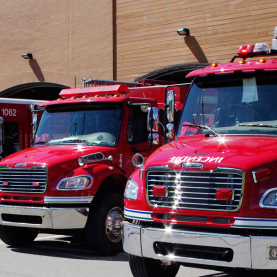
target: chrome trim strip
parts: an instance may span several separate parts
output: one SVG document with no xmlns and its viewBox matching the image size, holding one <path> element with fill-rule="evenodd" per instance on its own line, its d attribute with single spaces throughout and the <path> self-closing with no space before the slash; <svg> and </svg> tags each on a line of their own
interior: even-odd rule
<svg viewBox="0 0 277 277">
<path fill-rule="evenodd" d="M 127 218 L 135 220 L 152 221 L 153 221 L 152 214 L 152 212 L 146 211 L 133 210 L 125 208 L 124 209 L 124 216 Z"/>
<path fill-rule="evenodd" d="M 236 218 L 235 216 L 235 221 L 231 227 L 232 228 L 245 228 L 250 229 L 248 228 L 255 229 L 277 229 L 277 219 L 271 218 Z"/>
<path fill-rule="evenodd" d="M 75 229 L 84 228 L 86 224 L 89 211 L 89 208 L 85 207 L 71 208 L 54 208 L 36 207 L 14 206 L 10 206 L 0 205 L 0 224 L 5 226 L 26 227 L 46 229 Z M 42 224 L 32 224 L 20 222 L 14 222 L 4 221 L 2 218 L 2 214 L 18 215 L 39 216 L 42 218 Z"/>
<path fill-rule="evenodd" d="M 160 202 L 154 200 L 150 202 L 149 197 L 149 191 L 150 193 L 148 182 L 148 173 L 158 171 L 163 172 L 186 173 L 196 174 L 199 173 L 200 177 L 204 178 L 206 174 L 214 173 L 225 174 L 238 174 L 241 176 L 241 187 L 240 191 L 241 193 L 239 199 L 232 201 L 239 204 L 235 205 L 229 205 L 198 203 L 184 203 L 184 205 L 194 205 L 194 207 L 182 207 L 174 206 L 174 209 L 184 209 L 205 210 L 220 211 L 235 212 L 239 210 L 241 206 L 243 197 L 245 182 L 245 175 L 244 171 L 235 168 L 231 168 L 219 167 L 212 171 L 205 171 L 175 170 L 172 169 L 168 166 L 159 166 L 155 167 L 150 167 L 145 170 L 145 179 L 146 198 L 149 205 L 153 207 L 156 206 L 164 208 L 172 209 L 173 207 L 166 206 L 162 204 L 157 206 L 157 203 L 153 205 L 151 202 Z M 204 207 L 195 208 L 195 205 L 202 206 L 219 207 L 217 206 L 226 207 L 237 207 L 231 210 L 223 209 L 215 209 Z M 237 183 L 223 183 L 223 185 L 235 185 L 233 186 L 240 185 Z M 182 188 L 182 184 L 191 183 L 191 182 L 182 181 L 180 184 L 180 188 Z M 199 184 L 209 184 L 209 182 L 199 182 Z M 240 179 L 240 178 L 235 176 L 232 180 Z M 205 189 L 205 187 L 195 187 L 198 189 Z M 165 180 L 165 183 L 173 182 L 169 180 Z M 197 198 L 187 198 L 189 199 L 193 199 L 197 200 Z M 198 178 L 198 176 L 193 176 L 194 178 Z M 208 189 L 217 189 L 212 187 Z M 170 202 L 164 202 L 167 203 L 173 203 L 172 201 Z M 240 188 L 232 188 L 238 190 Z M 189 178 L 193 178 L 190 175 Z M 219 180 L 224 177 L 220 177 Z M 204 198 L 200 200 L 205 200 Z M 164 180 L 160 181 L 163 182 Z M 217 183 L 221 184 L 220 182 Z M 168 186 L 171 187 L 175 186 Z M 183 177 L 186 178 L 186 176 Z M 159 201 L 162 202 L 164 201 Z"/>
<path fill-rule="evenodd" d="M 95 196 L 89 196 L 71 197 L 49 197 L 45 196 L 44 199 L 44 203 L 48 204 L 59 203 L 65 203 L 69 204 L 76 203 L 91 203 L 94 197 Z"/>
</svg>

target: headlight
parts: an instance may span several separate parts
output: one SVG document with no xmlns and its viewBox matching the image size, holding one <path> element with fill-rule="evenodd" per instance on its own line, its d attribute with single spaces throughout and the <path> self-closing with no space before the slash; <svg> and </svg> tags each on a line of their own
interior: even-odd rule
<svg viewBox="0 0 277 277">
<path fill-rule="evenodd" d="M 138 191 L 138 185 L 134 180 L 130 178 L 127 182 L 124 194 L 124 197 L 127 199 L 135 200 L 137 199 Z"/>
<path fill-rule="evenodd" d="M 260 206 L 263 208 L 276 208 L 277 206 L 277 188 L 275 188 L 267 191 L 262 197 L 260 201 Z"/>
<path fill-rule="evenodd" d="M 93 182 L 93 177 L 88 175 L 82 175 L 84 176 L 79 176 L 62 179 L 57 186 L 57 190 L 80 190 L 89 188 Z"/>
</svg>

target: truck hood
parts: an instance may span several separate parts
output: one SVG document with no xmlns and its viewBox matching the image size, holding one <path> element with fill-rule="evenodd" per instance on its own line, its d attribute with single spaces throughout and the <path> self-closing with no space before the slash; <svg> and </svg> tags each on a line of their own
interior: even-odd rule
<svg viewBox="0 0 277 277">
<path fill-rule="evenodd" d="M 214 137 L 205 137 L 205 135 L 192 135 L 194 136 L 179 137 L 178 140 L 163 146 L 154 153 L 148 159 L 145 167 L 156 166 L 162 166 L 166 165 L 175 170 L 182 169 L 182 163 L 202 163 L 203 167 L 202 170 L 212 170 L 218 167 L 225 167 L 238 168 L 243 170 L 247 170 L 257 168 L 261 165 L 265 166 L 268 163 L 276 161 L 277 147 L 277 138 L 273 137 L 228 136 Z M 199 170 L 199 166 L 198 168 L 189 168 L 192 170 Z"/>
<path fill-rule="evenodd" d="M 15 164 L 20 163 L 26 164 L 27 167 L 30 167 L 34 165 L 42 165 L 47 167 L 51 167 L 53 165 L 65 163 L 76 160 L 81 156 L 101 152 L 107 157 L 113 154 L 116 148 L 100 147 L 96 146 L 76 145 L 54 145 L 52 146 L 43 146 L 35 147 L 23 150 L 15 153 L 7 157 L 1 161 L 0 165 L 7 165 L 11 167 L 15 167 Z"/>
</svg>

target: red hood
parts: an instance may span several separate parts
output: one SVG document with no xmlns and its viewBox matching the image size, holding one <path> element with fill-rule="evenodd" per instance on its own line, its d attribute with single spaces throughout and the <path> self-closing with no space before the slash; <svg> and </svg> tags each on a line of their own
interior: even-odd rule
<svg viewBox="0 0 277 277">
<path fill-rule="evenodd" d="M 179 137 L 178 140 L 168 144 L 159 149 L 148 158 L 146 165 L 146 167 L 167 165 L 173 169 L 182 169 L 181 164 L 185 162 L 203 163 L 204 165 L 203 170 L 211 170 L 220 167 L 228 167 L 241 169 L 245 171 L 251 169 L 259 168 L 260 166 L 264 167 L 268 163 L 276 161 L 277 147 L 277 139 L 273 137 L 228 136 L 224 137 L 205 137 L 205 135 L 193 135 L 195 136 Z"/>
<path fill-rule="evenodd" d="M 23 150 L 15 153 L 7 157 L 1 161 L 0 165 L 7 165 L 13 168 L 16 163 L 26 163 L 27 167 L 35 165 L 43 165 L 49 167 L 56 164 L 60 164 L 69 162 L 73 160 L 77 160 L 81 156 L 82 156 L 98 152 L 102 152 L 105 156 L 111 155 L 114 150 L 116 149 L 112 148 L 94 146 L 78 145 L 55 145 L 51 146 L 43 146 L 35 147 Z"/>
</svg>

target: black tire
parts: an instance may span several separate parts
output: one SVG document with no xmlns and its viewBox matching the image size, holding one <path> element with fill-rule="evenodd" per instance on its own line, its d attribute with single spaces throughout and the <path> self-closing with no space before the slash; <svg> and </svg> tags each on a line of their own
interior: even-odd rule
<svg viewBox="0 0 277 277">
<path fill-rule="evenodd" d="M 177 275 L 180 265 L 181 264 L 175 263 L 170 264 L 172 265 L 165 266 L 161 266 L 162 261 L 146 258 L 140 257 L 132 255 L 129 254 L 129 263 L 131 271 L 134 277 L 153 277 L 157 276 L 162 277 L 174 277 Z"/>
<path fill-rule="evenodd" d="M 121 222 L 124 216 L 123 213 L 123 202 L 124 204 L 123 196 L 118 193 L 110 193 L 99 198 L 93 207 L 90 211 L 86 227 L 86 235 L 88 243 L 90 247 L 94 252 L 98 254 L 107 256 L 114 255 L 118 253 L 123 251 L 121 235 Z M 113 223 L 112 227 L 107 223 Z"/>
<path fill-rule="evenodd" d="M 7 245 L 16 247 L 25 245 L 34 241 L 38 234 L 38 230 L 34 229 L 18 227 L 0 225 L 0 239 Z"/>
</svg>

